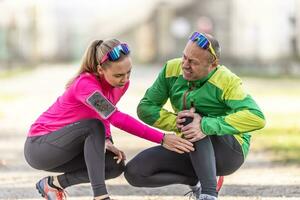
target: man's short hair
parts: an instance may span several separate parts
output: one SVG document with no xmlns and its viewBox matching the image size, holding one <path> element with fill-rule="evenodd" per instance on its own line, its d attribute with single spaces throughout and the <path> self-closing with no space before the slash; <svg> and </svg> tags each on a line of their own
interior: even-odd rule
<svg viewBox="0 0 300 200">
<path fill-rule="evenodd" d="M 211 39 L 213 40 L 210 40 L 212 47 L 214 50 L 218 59 L 220 59 L 221 52 L 221 48 L 218 41 L 214 38 Z"/>
<path fill-rule="evenodd" d="M 208 34 L 205 34 L 205 35 L 210 42 L 212 46 L 212 47 L 214 50 L 218 59 L 220 59 L 221 52 L 221 48 L 217 39 L 215 39 L 212 35 Z"/>
</svg>

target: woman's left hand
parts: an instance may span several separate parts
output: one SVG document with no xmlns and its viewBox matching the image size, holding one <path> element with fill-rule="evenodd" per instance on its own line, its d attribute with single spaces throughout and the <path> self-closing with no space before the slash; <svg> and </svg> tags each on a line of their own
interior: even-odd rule
<svg viewBox="0 0 300 200">
<path fill-rule="evenodd" d="M 115 147 L 109 139 L 108 138 L 105 142 L 105 148 L 110 151 L 114 153 L 117 156 L 114 156 L 114 159 L 117 159 L 117 164 L 119 164 L 122 160 L 126 160 L 126 156 L 124 152 Z"/>
</svg>

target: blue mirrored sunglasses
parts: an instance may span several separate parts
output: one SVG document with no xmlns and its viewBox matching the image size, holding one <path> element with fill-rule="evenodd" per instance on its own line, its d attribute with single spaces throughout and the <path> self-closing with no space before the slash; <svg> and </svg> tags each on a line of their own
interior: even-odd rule
<svg viewBox="0 0 300 200">
<path fill-rule="evenodd" d="M 214 57 L 216 60 L 217 58 L 216 54 L 210 42 L 207 37 L 203 34 L 198 32 L 194 32 L 189 39 L 190 41 L 198 43 L 196 44 L 203 49 L 205 49 L 209 51 Z"/>
<path fill-rule="evenodd" d="M 112 61 L 116 61 L 117 60 L 121 57 L 121 53 L 125 54 L 123 55 L 128 55 L 130 52 L 128 45 L 126 43 L 122 43 L 116 46 L 110 51 L 106 54 L 105 54 L 101 60 L 100 64 L 102 64 L 108 60 Z"/>
</svg>

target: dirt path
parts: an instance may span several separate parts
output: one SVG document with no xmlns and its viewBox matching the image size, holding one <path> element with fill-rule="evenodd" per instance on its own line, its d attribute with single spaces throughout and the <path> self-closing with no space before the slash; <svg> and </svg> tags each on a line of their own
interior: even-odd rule
<svg viewBox="0 0 300 200">
<path fill-rule="evenodd" d="M 31 169 L 25 162 L 23 156 L 23 145 L 25 138 L 26 132 L 31 122 L 56 99 L 57 95 L 63 90 L 63 85 L 66 81 L 66 77 L 70 77 L 76 70 L 69 67 L 52 66 L 51 68 L 43 68 L 8 79 L 0 80 L 0 199 L 20 199 L 24 200 L 35 199 L 41 199 L 35 190 L 34 185 L 37 180 L 48 174 L 45 172 L 41 172 Z M 295 166 L 282 166 L 271 164 L 268 160 L 268 155 L 261 153 L 255 154 L 251 152 L 246 162 L 240 170 L 234 174 L 225 178 L 225 184 L 220 194 L 220 200 L 229 200 L 292 199 L 300 199 L 300 169 Z M 153 189 L 146 189 L 134 188 L 127 184 L 123 176 L 109 181 L 107 181 L 108 189 L 114 198 L 121 200 L 170 200 L 189 199 L 183 196 L 188 190 L 186 186 L 176 185 Z M 132 85 L 125 98 L 120 102 L 119 107 L 122 110 L 129 110 L 129 113 L 135 115 L 135 108 L 144 90 L 151 82 L 154 79 L 158 69 L 136 69 L 132 75 Z M 154 144 L 140 139 L 114 129 L 113 128 L 115 141 L 118 146 L 126 152 L 129 159 L 141 150 Z M 78 186 L 69 188 L 70 199 L 86 200 L 91 199 L 91 191 L 89 185 L 85 184 Z"/>
</svg>

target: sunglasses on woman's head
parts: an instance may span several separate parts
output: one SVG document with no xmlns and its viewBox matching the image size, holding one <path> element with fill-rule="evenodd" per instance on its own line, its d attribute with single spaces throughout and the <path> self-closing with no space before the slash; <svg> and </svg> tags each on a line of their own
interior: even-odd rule
<svg viewBox="0 0 300 200">
<path fill-rule="evenodd" d="M 112 61 L 116 61 L 116 60 L 120 59 L 121 55 L 122 52 L 124 55 L 128 55 L 130 52 L 128 45 L 126 43 L 122 43 L 118 45 L 113 48 L 112 49 L 112 50 L 105 54 L 102 59 L 101 58 L 100 64 L 102 64 L 108 60 Z"/>
</svg>

